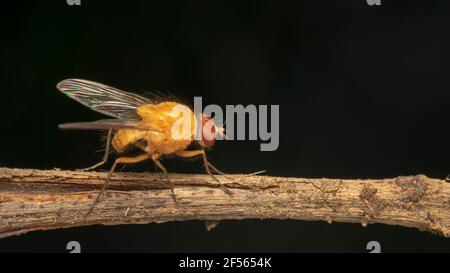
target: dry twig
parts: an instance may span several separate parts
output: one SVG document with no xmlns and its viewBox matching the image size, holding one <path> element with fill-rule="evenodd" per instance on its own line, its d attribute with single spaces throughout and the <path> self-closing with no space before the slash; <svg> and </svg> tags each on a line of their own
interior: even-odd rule
<svg viewBox="0 0 450 273">
<path fill-rule="evenodd" d="M 153 173 L 115 173 L 111 181 L 111 185 L 89 217 L 82 219 L 106 177 L 106 172 L 87 172 L 0 168 L 0 238 L 24 233 L 35 230 L 45 230 L 98 224 L 111 225 L 191 220 L 195 219 L 214 221 L 229 219 L 283 219 L 314 220 L 359 223 L 365 226 L 369 223 L 380 223 L 413 227 L 433 232 L 446 237 L 450 237 L 450 184 L 444 180 L 432 179 L 422 175 L 386 179 L 364 180 L 313 179 L 261 176 L 229 175 L 218 177 L 234 194 L 231 198 L 207 175 L 170 174 L 179 203 L 175 203 L 172 198 L 162 175 Z"/>
</svg>

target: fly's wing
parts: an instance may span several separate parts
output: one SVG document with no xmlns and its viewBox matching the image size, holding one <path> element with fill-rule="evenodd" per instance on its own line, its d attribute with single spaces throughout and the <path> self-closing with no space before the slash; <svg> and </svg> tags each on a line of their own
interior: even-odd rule
<svg viewBox="0 0 450 273">
<path fill-rule="evenodd" d="M 88 122 L 79 122 L 60 124 L 59 127 L 61 129 L 72 129 L 95 130 L 99 130 L 120 129 L 124 128 L 131 129 L 144 130 L 161 131 L 149 125 L 143 125 L 141 120 L 136 120 L 112 119 L 103 119 L 98 121 Z"/>
<path fill-rule="evenodd" d="M 147 98 L 133 93 L 127 92 L 105 85 L 87 80 L 75 79 L 66 79 L 57 84 L 57 88 L 62 92 L 71 98 L 90 108 L 95 111 L 105 114 L 109 116 L 121 119 L 140 119 L 136 112 L 136 109 L 143 104 L 155 103 L 151 98 Z"/>
</svg>

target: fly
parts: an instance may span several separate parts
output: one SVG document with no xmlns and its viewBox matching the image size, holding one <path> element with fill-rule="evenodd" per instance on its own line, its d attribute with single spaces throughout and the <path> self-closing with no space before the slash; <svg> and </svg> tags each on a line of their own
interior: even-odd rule
<svg viewBox="0 0 450 273">
<path fill-rule="evenodd" d="M 124 153 L 128 148 L 135 147 L 142 153 L 136 156 L 119 156 L 114 162 L 100 191 L 86 215 L 90 214 L 105 190 L 118 164 L 131 164 L 140 162 L 149 159 L 163 172 L 171 191 L 171 195 L 176 203 L 177 201 L 173 185 L 169 179 L 167 170 L 162 164 L 160 160 L 162 156 L 171 155 L 186 158 L 202 156 L 206 172 L 216 181 L 227 194 L 233 194 L 213 175 L 212 170 L 217 174 L 223 174 L 209 162 L 206 157 L 205 148 L 212 148 L 218 134 L 223 137 L 224 129 L 216 125 L 211 117 L 202 113 L 200 125 L 202 135 L 199 139 L 194 138 L 196 131 L 195 113 L 186 105 L 155 94 L 146 97 L 133 93 L 124 91 L 105 85 L 87 80 L 75 79 L 66 79 L 57 84 L 57 89 L 71 98 L 93 110 L 111 117 L 111 119 L 103 119 L 91 122 L 79 122 L 60 124 L 59 129 L 66 129 L 108 130 L 105 153 L 102 160 L 93 166 L 83 169 L 87 171 L 96 169 L 107 162 L 111 146 L 119 155 Z M 174 136 L 173 132 L 174 124 L 180 120 L 194 125 L 189 128 L 181 127 L 182 132 L 186 137 L 182 138 Z M 192 143 L 196 143 L 199 148 L 194 150 L 188 150 Z M 183 115 L 173 115 L 176 109 L 182 110 Z"/>
</svg>

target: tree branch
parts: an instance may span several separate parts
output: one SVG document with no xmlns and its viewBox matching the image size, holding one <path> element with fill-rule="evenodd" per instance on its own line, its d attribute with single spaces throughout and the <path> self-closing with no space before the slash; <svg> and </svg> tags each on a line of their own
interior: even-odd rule
<svg viewBox="0 0 450 273">
<path fill-rule="evenodd" d="M 112 225 L 191 220 L 260 219 L 283 219 L 314 220 L 359 223 L 365 226 L 370 223 L 380 223 L 417 228 L 435 233 L 446 237 L 450 237 L 450 184 L 443 180 L 432 179 L 423 175 L 371 180 L 311 179 L 280 177 L 236 175 L 218 177 L 233 193 L 233 197 L 228 195 L 208 175 L 168 174 L 175 187 L 178 204 L 173 201 L 170 190 L 161 174 L 151 173 L 114 173 L 109 188 L 91 214 L 86 219 L 84 216 L 94 200 L 106 177 L 105 172 L 88 172 L 0 168 L 0 238 L 36 230 L 45 230 L 97 224 Z"/>
</svg>

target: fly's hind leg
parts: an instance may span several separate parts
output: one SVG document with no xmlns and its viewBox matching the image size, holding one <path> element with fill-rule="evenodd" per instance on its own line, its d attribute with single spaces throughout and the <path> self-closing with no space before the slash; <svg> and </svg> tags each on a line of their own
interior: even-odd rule
<svg viewBox="0 0 450 273">
<path fill-rule="evenodd" d="M 221 172 L 216 169 L 213 165 L 209 163 L 206 157 L 206 154 L 204 150 L 194 150 L 192 151 L 181 151 L 176 153 L 178 156 L 187 158 L 202 155 L 203 160 L 206 171 L 220 186 L 224 192 L 231 196 L 232 196 L 232 192 L 221 183 L 210 170 L 210 166 L 212 169 L 220 174 Z"/>
<path fill-rule="evenodd" d="M 152 154 L 150 157 L 154 162 L 159 169 L 163 172 L 169 186 L 171 190 L 171 194 L 173 199 L 175 203 L 178 203 L 178 201 L 175 194 L 174 187 L 173 183 L 169 179 L 167 170 L 162 164 L 159 160 L 160 155 L 158 154 Z"/>
<path fill-rule="evenodd" d="M 85 216 L 85 218 L 91 213 L 99 201 L 100 198 L 104 192 L 109 183 L 113 173 L 115 169 L 118 164 L 131 163 L 137 163 L 141 161 L 145 160 L 149 158 L 149 154 L 144 154 L 134 157 L 120 157 L 116 159 L 109 172 L 108 173 L 107 178 L 102 187 L 100 191 L 96 197 L 93 203 Z"/>
<path fill-rule="evenodd" d="M 110 151 L 110 147 L 112 135 L 112 129 L 109 129 L 108 132 L 106 145 L 105 150 L 105 152 L 103 156 L 103 159 L 99 162 L 98 163 L 86 168 L 80 169 L 83 171 L 88 171 L 93 170 L 105 164 L 108 160 L 109 155 Z"/>
</svg>

